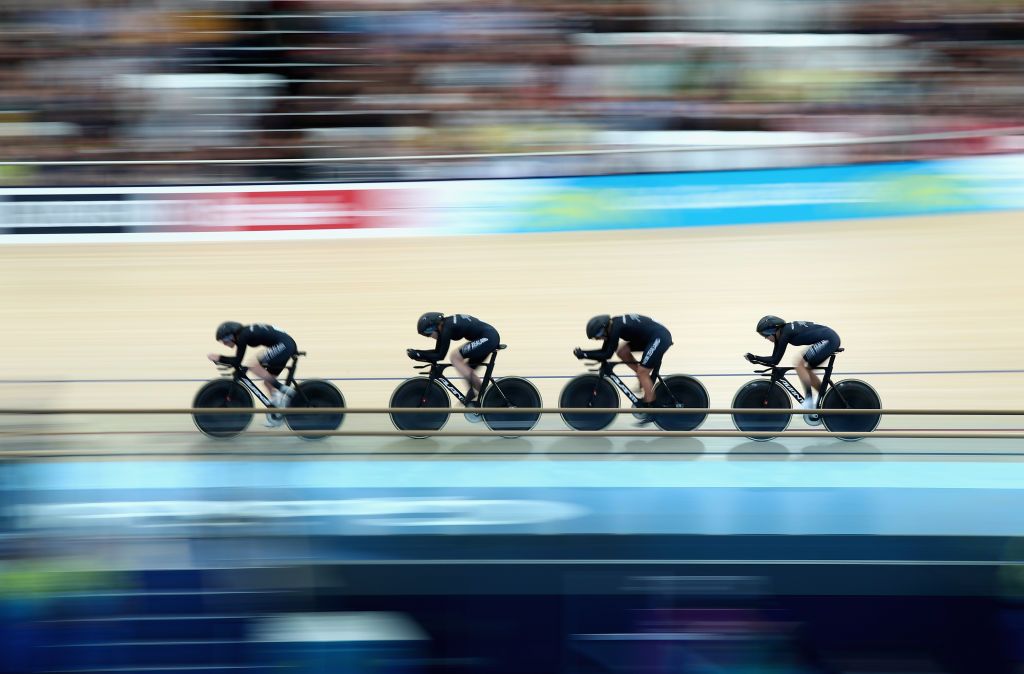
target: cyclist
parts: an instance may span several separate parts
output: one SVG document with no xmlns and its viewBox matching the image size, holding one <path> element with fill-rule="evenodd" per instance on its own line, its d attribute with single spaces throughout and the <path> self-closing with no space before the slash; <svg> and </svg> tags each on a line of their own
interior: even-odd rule
<svg viewBox="0 0 1024 674">
<path fill-rule="evenodd" d="M 500 340 L 498 332 L 493 326 L 467 314 L 454 314 L 448 317 L 439 312 L 426 312 L 417 319 L 417 333 L 437 340 L 436 348 L 429 350 L 407 349 L 407 355 L 415 360 L 436 362 L 443 359 L 451 341 L 466 339 L 467 343 L 451 351 L 450 358 L 453 365 L 470 387 L 466 395 L 466 404 L 473 402 L 479 394 L 483 381 L 474 371 L 488 355 L 497 350 Z"/>
<path fill-rule="evenodd" d="M 810 346 L 795 362 L 795 369 L 804 388 L 805 397 L 800 406 L 806 409 L 816 409 L 816 396 L 811 392 L 820 393 L 821 380 L 813 370 L 834 353 L 840 346 L 840 337 L 832 328 L 807 321 L 799 321 L 787 322 L 777 316 L 767 315 L 758 320 L 756 330 L 762 337 L 775 344 L 772 356 L 757 356 L 750 353 L 745 354 L 745 358 L 752 363 L 774 366 L 780 362 L 788 345 Z M 804 415 L 808 423 L 815 425 L 820 424 L 820 417 L 816 415 Z"/>
<path fill-rule="evenodd" d="M 664 354 L 673 343 L 669 330 L 663 325 L 644 315 L 632 313 L 614 317 L 605 314 L 592 317 L 586 324 L 586 334 L 589 339 L 604 339 L 602 347 L 596 350 L 584 350 L 577 346 L 572 353 L 579 359 L 606 361 L 615 353 L 637 375 L 643 395 L 637 407 L 653 407 L 656 401 L 653 378 L 660 368 Z M 646 413 L 640 420 L 641 424 L 652 423 L 653 417 Z M 642 358 L 637 362 L 632 352 L 642 352 Z"/>
<path fill-rule="evenodd" d="M 220 324 L 216 331 L 216 339 L 227 347 L 236 347 L 236 353 L 233 357 L 210 352 L 207 357 L 215 363 L 231 365 L 241 365 L 247 347 L 254 346 L 268 347 L 258 357 L 247 364 L 248 370 L 262 379 L 263 385 L 269 394 L 272 405 L 277 408 L 286 407 L 295 393 L 295 389 L 280 382 L 276 377 L 283 369 L 289 360 L 297 351 L 297 345 L 291 336 L 272 325 L 259 323 L 247 325 L 232 321 L 227 321 Z M 273 428 L 281 425 L 284 420 L 282 414 L 267 414 L 266 426 Z"/>
</svg>

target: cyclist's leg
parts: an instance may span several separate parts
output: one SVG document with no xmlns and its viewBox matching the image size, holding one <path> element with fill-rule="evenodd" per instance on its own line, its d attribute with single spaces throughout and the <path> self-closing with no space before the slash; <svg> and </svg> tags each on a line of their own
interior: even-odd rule
<svg viewBox="0 0 1024 674">
<path fill-rule="evenodd" d="M 812 369 L 814 365 L 807 361 L 807 353 L 798 357 L 794 362 L 795 370 L 803 386 L 805 397 L 805 407 L 813 407 L 812 390 L 816 392 L 820 389 L 820 379 Z"/>
<path fill-rule="evenodd" d="M 838 335 L 834 334 L 811 345 L 795 363 L 795 368 L 799 378 L 803 384 L 807 398 L 811 398 L 811 390 L 820 393 L 821 381 L 813 368 L 817 367 L 834 353 L 840 347 L 840 341 Z M 805 404 L 805 407 L 814 407 L 813 399 L 809 405 Z"/>
<path fill-rule="evenodd" d="M 455 369 L 472 388 L 474 391 L 478 391 L 481 383 L 478 376 L 474 372 L 467 359 L 460 354 L 459 349 L 454 349 L 450 355 L 450 359 Z"/>
<path fill-rule="evenodd" d="M 277 378 L 297 349 L 295 343 L 281 342 L 270 347 L 260 355 L 257 361 L 249 365 L 250 370 L 263 380 L 263 385 L 265 389 L 277 405 L 289 398 L 295 393 L 290 387 L 284 386 Z"/>
<path fill-rule="evenodd" d="M 276 388 L 270 383 L 276 381 L 276 376 L 266 369 L 259 360 L 254 360 L 246 364 L 250 373 L 256 376 L 260 379 L 262 384 L 268 395 L 271 395 L 276 392 Z"/>
<path fill-rule="evenodd" d="M 640 351 L 643 349 L 643 345 L 638 345 L 627 342 L 621 342 L 616 352 L 616 354 L 622 362 L 635 372 L 637 372 L 638 362 L 632 354 L 633 351 Z"/>
<path fill-rule="evenodd" d="M 655 400 L 653 374 L 659 370 L 665 353 L 672 344 L 670 336 L 666 335 L 660 335 L 654 337 L 646 346 L 636 369 L 644 394 L 643 401 L 648 404 L 653 404 Z"/>
<path fill-rule="evenodd" d="M 653 388 L 652 370 L 638 365 L 637 372 L 637 377 L 639 381 L 642 393 L 642 399 L 645 404 L 653 404 L 655 398 Z"/>
<path fill-rule="evenodd" d="M 499 343 L 498 335 L 488 335 L 463 345 L 451 352 L 451 362 L 458 372 L 464 378 L 471 388 L 468 397 L 472 399 L 479 395 L 483 380 L 474 372 L 474 364 L 478 364 L 492 352 L 496 350 Z"/>
<path fill-rule="evenodd" d="M 625 365 L 626 364 L 634 373 L 637 373 L 638 367 L 638 362 L 633 355 L 633 351 L 643 351 L 643 345 L 637 345 L 625 342 L 622 342 L 615 353 Z M 643 388 L 638 376 L 638 384 L 634 387 L 634 391 L 638 393 L 643 393 Z"/>
<path fill-rule="evenodd" d="M 800 405 L 804 410 L 812 411 L 816 409 L 821 383 L 815 372 L 811 368 L 815 367 L 816 353 L 815 347 L 824 342 L 818 342 L 810 347 L 804 354 L 797 358 L 794 364 L 796 372 L 803 386 L 804 392 L 804 398 Z M 804 415 L 805 422 L 813 426 L 821 424 L 819 415 L 815 413 Z"/>
</svg>

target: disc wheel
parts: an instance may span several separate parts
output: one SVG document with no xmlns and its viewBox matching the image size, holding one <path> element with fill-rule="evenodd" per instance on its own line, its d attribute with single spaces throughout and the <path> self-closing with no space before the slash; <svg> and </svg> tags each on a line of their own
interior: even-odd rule
<svg viewBox="0 0 1024 674">
<path fill-rule="evenodd" d="M 297 408 L 341 408 L 345 406 L 344 398 L 339 389 L 329 382 L 321 380 L 307 380 L 298 384 L 295 394 L 290 402 L 288 409 Z M 300 433 L 300 437 L 311 440 L 329 437 L 322 432 L 337 430 L 344 420 L 344 413 L 330 414 L 299 414 L 288 411 L 285 415 L 286 422 L 292 430 Z"/>
<path fill-rule="evenodd" d="M 828 430 L 837 433 L 866 433 L 876 430 L 882 415 L 841 415 L 824 413 L 828 409 L 881 409 L 880 397 L 872 387 L 861 380 L 847 379 L 837 383 L 826 392 L 819 403 L 821 421 Z M 859 436 L 849 437 L 840 435 L 841 440 L 852 441 L 863 439 Z"/>
<path fill-rule="evenodd" d="M 235 381 L 228 379 L 217 379 L 204 384 L 193 399 L 193 408 L 239 409 L 239 414 L 224 413 L 220 414 L 194 414 L 193 419 L 198 429 L 209 437 L 221 439 L 230 438 L 244 431 L 252 421 L 253 398 L 249 391 Z"/>
<path fill-rule="evenodd" d="M 697 379 L 684 375 L 668 375 L 655 387 L 656 403 L 658 407 L 679 409 L 688 408 L 700 409 L 709 407 L 709 396 L 706 389 Z M 691 431 L 701 427 L 708 415 L 703 412 L 691 414 L 659 414 L 653 412 L 654 422 L 662 429 L 668 431 Z"/>
<path fill-rule="evenodd" d="M 482 400 L 482 408 L 541 408 L 541 396 L 535 386 L 527 380 L 519 377 L 505 377 L 494 381 L 485 391 Z M 511 412 L 507 413 L 483 413 L 483 420 L 490 429 L 500 432 L 507 437 L 517 437 L 513 434 L 506 434 L 505 431 L 528 431 L 536 425 L 540 417 L 539 413 L 524 414 Z"/>
<path fill-rule="evenodd" d="M 428 437 L 424 435 L 417 435 L 415 431 L 438 431 L 448 422 L 451 407 L 449 395 L 438 382 L 424 377 L 409 379 L 401 383 L 395 390 L 390 401 L 390 406 L 394 408 L 437 408 L 437 412 L 411 413 L 392 412 L 390 416 L 393 424 L 398 430 L 409 431 L 409 436 L 415 438 Z"/>
<path fill-rule="evenodd" d="M 766 379 L 757 379 L 747 383 L 738 390 L 732 402 L 732 408 L 779 409 L 791 409 L 789 395 L 783 387 Z M 788 427 L 792 416 L 788 414 L 747 414 L 737 413 L 733 415 L 733 423 L 738 430 L 746 432 L 761 432 L 780 433 Z M 758 436 L 749 438 L 756 441 L 769 441 L 771 436 L 765 437 Z"/>
<path fill-rule="evenodd" d="M 612 384 L 602 377 L 592 374 L 584 374 L 571 379 L 564 387 L 559 398 L 559 406 L 563 408 L 580 408 L 615 409 L 619 407 L 619 396 Z M 617 413 L 580 413 L 562 413 L 562 418 L 568 426 L 576 430 L 591 431 L 602 430 L 610 425 L 615 419 Z"/>
</svg>

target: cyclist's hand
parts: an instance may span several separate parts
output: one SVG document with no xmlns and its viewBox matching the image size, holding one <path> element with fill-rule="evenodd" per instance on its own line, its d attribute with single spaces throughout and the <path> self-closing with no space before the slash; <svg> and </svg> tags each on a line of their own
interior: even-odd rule
<svg viewBox="0 0 1024 674">
<path fill-rule="evenodd" d="M 757 356 L 753 354 L 748 352 L 744 356 L 747 361 L 754 364 L 764 364 Z"/>
<path fill-rule="evenodd" d="M 219 364 L 220 362 L 220 354 L 216 353 L 208 353 L 208 359 L 215 363 L 215 364 Z"/>
<path fill-rule="evenodd" d="M 576 358 L 581 360 L 585 358 L 585 354 L 581 347 L 577 347 L 573 350 L 573 354 Z"/>
<path fill-rule="evenodd" d="M 417 349 L 409 348 L 407 351 L 407 355 L 410 359 L 417 360 L 421 360 L 422 356 L 421 352 Z"/>
</svg>

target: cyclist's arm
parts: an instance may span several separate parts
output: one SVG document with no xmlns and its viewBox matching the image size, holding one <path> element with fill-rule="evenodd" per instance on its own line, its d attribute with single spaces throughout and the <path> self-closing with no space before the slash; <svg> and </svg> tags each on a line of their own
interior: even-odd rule
<svg viewBox="0 0 1024 674">
<path fill-rule="evenodd" d="M 234 356 L 222 356 L 222 362 L 229 364 L 239 366 L 242 364 L 243 358 L 247 347 L 244 342 L 240 342 L 237 346 L 236 353 Z"/>
<path fill-rule="evenodd" d="M 618 320 L 613 320 L 601 349 L 595 350 L 583 351 L 584 359 L 605 361 L 611 358 L 615 352 L 619 342 L 622 329 L 622 325 Z"/>
<path fill-rule="evenodd" d="M 757 356 L 757 359 L 768 365 L 776 365 L 780 363 L 788 345 L 793 330 L 792 325 L 788 324 L 783 327 L 776 339 L 774 349 L 771 356 Z"/>
<path fill-rule="evenodd" d="M 443 359 L 450 345 L 452 329 L 449 324 L 449 320 L 445 320 L 438 334 L 437 343 L 434 349 L 416 351 L 419 357 L 428 360 L 438 361 Z"/>
<path fill-rule="evenodd" d="M 236 352 L 234 356 L 221 356 L 219 362 L 228 365 L 241 366 L 251 332 L 251 327 L 247 326 L 239 332 L 237 337 Z"/>
</svg>

